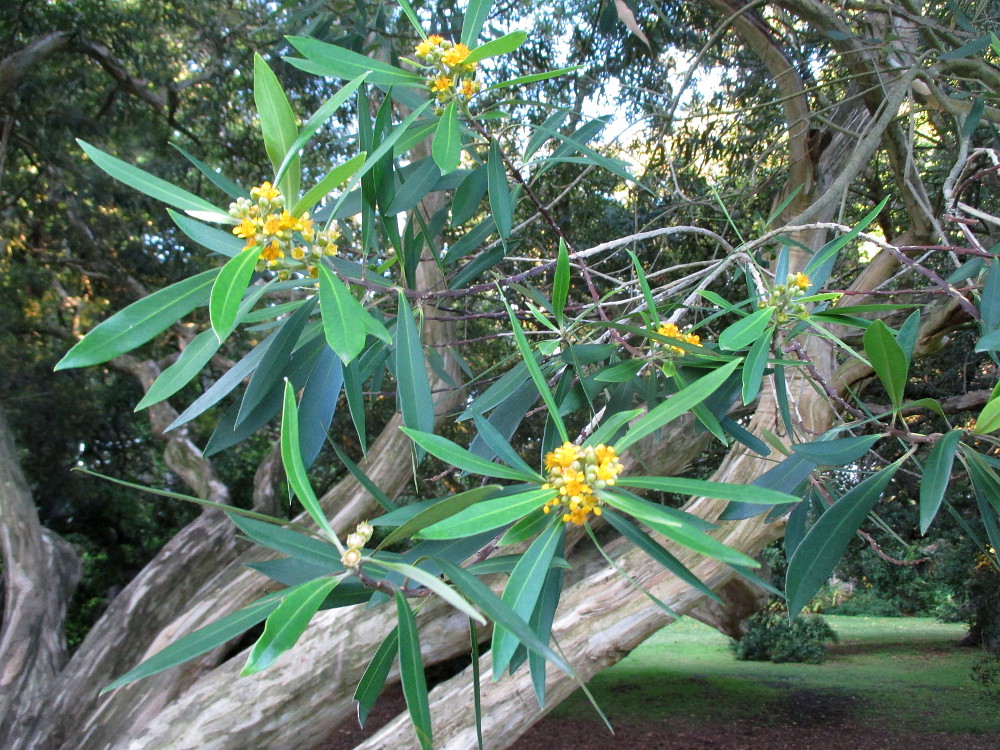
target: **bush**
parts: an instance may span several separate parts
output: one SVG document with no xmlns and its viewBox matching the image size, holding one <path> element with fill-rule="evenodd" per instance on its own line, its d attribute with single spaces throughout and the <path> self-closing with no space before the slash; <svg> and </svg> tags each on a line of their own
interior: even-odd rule
<svg viewBox="0 0 1000 750">
<path fill-rule="evenodd" d="M 821 616 L 798 617 L 789 622 L 786 613 L 769 609 L 756 613 L 747 620 L 747 631 L 742 639 L 731 641 L 730 649 L 738 660 L 807 663 L 821 663 L 825 657 L 825 641 L 837 641 L 836 634 Z"/>
</svg>

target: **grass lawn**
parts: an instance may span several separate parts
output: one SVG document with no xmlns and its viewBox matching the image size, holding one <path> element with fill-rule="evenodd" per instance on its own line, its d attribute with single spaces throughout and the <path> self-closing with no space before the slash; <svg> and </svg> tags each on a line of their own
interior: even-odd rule
<svg viewBox="0 0 1000 750">
<path fill-rule="evenodd" d="M 819 713 L 833 720 L 840 714 L 859 723 L 900 732 L 993 734 L 1000 731 L 1000 714 L 995 705 L 982 698 L 970 676 L 970 664 L 980 656 L 976 650 L 955 647 L 966 631 L 962 625 L 942 624 L 927 618 L 828 617 L 841 642 L 828 647 L 828 661 L 819 665 L 736 661 L 727 648 L 727 639 L 718 632 L 689 618 L 663 629 L 616 666 L 598 675 L 588 686 L 612 722 L 646 717 L 669 721 L 722 723 L 753 718 L 795 724 L 797 719 L 812 720 Z M 595 714 L 580 690 L 552 712 L 553 717 L 581 717 Z"/>
</svg>

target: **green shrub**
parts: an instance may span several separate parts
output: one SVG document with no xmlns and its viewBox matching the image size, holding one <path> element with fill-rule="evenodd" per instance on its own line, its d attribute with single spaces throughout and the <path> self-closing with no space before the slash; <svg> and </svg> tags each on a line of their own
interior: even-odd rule
<svg viewBox="0 0 1000 750">
<path fill-rule="evenodd" d="M 777 663 L 791 662 L 808 663 L 821 663 L 825 657 L 825 641 L 837 641 L 837 636 L 821 616 L 798 617 L 789 622 L 786 613 L 768 609 L 751 616 L 747 621 L 747 631 L 742 639 L 730 641 L 730 649 L 738 660 L 751 661 L 771 661 Z"/>
</svg>

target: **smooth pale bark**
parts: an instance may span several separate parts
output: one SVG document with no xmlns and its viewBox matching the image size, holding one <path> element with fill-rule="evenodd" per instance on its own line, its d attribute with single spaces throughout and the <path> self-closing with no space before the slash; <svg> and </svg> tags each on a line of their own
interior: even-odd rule
<svg viewBox="0 0 1000 750">
<path fill-rule="evenodd" d="M 0 411 L 0 551 L 3 563 L 4 598 L 0 634 L 0 736 L 19 734 L 43 708 L 32 698 L 46 689 L 66 663 L 66 646 L 63 629 L 67 603 L 81 575 L 81 562 L 78 554 L 70 544 L 41 526 L 27 482 L 21 470 L 9 425 Z"/>
</svg>

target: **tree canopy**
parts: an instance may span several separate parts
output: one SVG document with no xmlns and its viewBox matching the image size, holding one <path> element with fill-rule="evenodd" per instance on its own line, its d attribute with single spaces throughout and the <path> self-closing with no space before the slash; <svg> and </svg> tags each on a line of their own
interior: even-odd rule
<svg viewBox="0 0 1000 750">
<path fill-rule="evenodd" d="M 755 573 L 761 548 L 782 536 L 789 562 L 780 590 L 793 617 L 825 582 L 855 534 L 915 527 L 923 535 L 947 513 L 985 565 L 998 566 L 996 351 L 1000 350 L 996 218 L 998 19 L 979 3 L 890 3 L 876 10 L 796 0 L 767 3 L 561 3 L 502 6 L 473 2 L 284 5 L 172 3 L 157 8 L 26 2 L 8 26 L 0 69 L 5 207 L 3 360 L 19 364 L 2 397 L 25 451 L 17 457 L 5 426 L 1 511 L 5 588 L 1 734 L 11 747 L 158 747 L 317 744 L 357 706 L 362 724 L 387 680 L 401 680 L 409 712 L 367 742 L 371 746 L 461 747 L 509 742 L 555 703 L 672 618 L 688 613 L 730 631 L 772 585 Z M 122 503 L 142 486 L 203 507 L 104 609 L 69 660 L 64 649 L 64 609 L 79 574 L 75 551 L 56 535 L 106 496 Z M 429 690 L 423 668 L 471 648 L 471 666 Z M 120 538 L 129 522 L 162 535 L 184 519 L 171 513 L 152 520 L 121 519 L 111 526 Z M 114 484 L 93 484 L 44 466 L 60 463 L 106 475 Z M 538 702 L 535 715 L 512 709 L 514 693 Z M 125 416 L 136 401 L 149 426 Z"/>
</svg>

